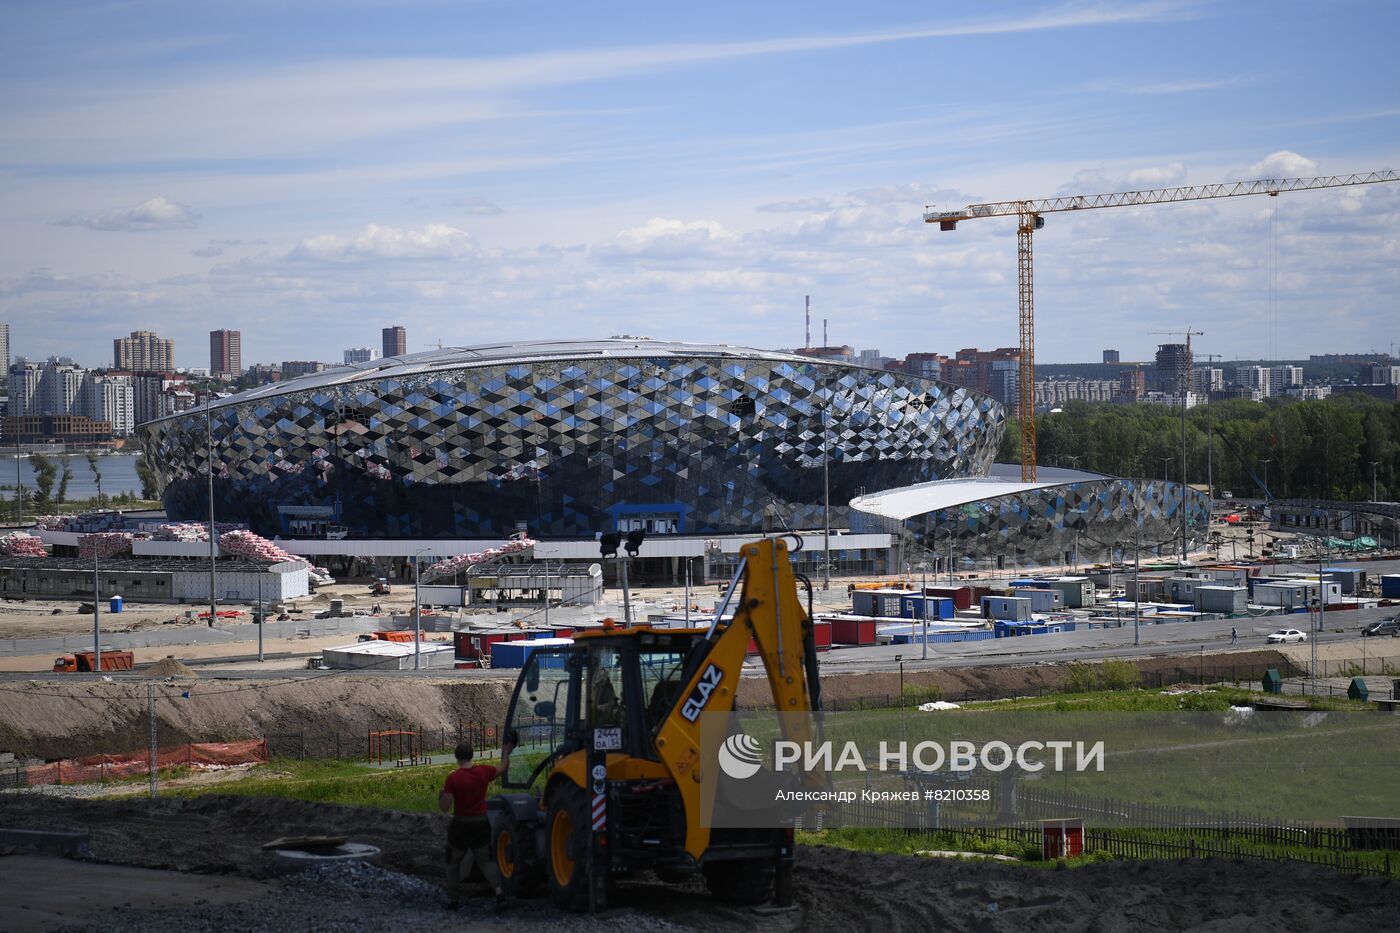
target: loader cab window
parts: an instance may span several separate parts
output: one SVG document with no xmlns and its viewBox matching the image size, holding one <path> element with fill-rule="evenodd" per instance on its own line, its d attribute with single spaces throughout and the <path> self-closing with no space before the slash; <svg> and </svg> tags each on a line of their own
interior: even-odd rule
<svg viewBox="0 0 1400 933">
<path fill-rule="evenodd" d="M 645 703 L 645 725 L 648 734 L 654 736 L 678 701 L 684 682 L 685 654 L 675 651 L 643 651 L 640 655 L 640 671 L 643 699 Z"/>
<path fill-rule="evenodd" d="M 602 647 L 590 654 L 587 672 L 588 682 L 586 727 L 590 729 L 601 727 L 621 726 L 625 725 L 625 710 L 624 701 L 625 689 L 623 677 L 622 652 L 616 647 Z"/>
<path fill-rule="evenodd" d="M 530 654 L 521 672 L 507 725 L 507 735 L 514 733 L 517 742 L 504 783 L 510 786 L 527 786 L 537 773 L 554 755 L 565 741 L 570 702 L 570 680 L 576 677 L 576 669 L 568 664 L 569 653 L 537 650 Z"/>
</svg>

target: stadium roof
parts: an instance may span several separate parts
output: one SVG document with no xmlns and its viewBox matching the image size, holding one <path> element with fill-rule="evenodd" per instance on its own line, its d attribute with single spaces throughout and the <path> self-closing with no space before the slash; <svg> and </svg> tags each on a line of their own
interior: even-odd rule
<svg viewBox="0 0 1400 933">
<path fill-rule="evenodd" d="M 783 361 L 800 364 L 857 365 L 784 352 L 716 344 L 688 343 L 647 338 L 618 337 L 606 339 L 532 341 L 443 348 L 341 366 L 248 390 L 214 401 L 213 407 L 236 405 L 293 392 L 304 392 L 366 380 L 405 377 L 438 371 L 449 371 L 467 368 L 583 359 L 639 359 L 700 357 L 722 359 Z"/>
<path fill-rule="evenodd" d="M 1020 481 L 1020 464 L 994 464 L 990 475 L 942 480 L 895 488 L 857 497 L 848 504 L 863 513 L 899 520 L 981 500 L 1079 482 L 1112 479 L 1102 474 L 1068 469 L 1037 467 L 1038 482 L 1030 483 Z"/>
</svg>

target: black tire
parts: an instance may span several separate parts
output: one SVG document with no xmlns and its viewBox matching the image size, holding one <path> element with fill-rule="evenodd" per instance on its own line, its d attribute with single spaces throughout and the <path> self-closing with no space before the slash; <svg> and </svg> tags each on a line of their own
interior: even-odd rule
<svg viewBox="0 0 1400 933">
<path fill-rule="evenodd" d="M 491 850 L 501 877 L 503 891 L 509 896 L 515 898 L 528 897 L 535 893 L 542 878 L 543 871 L 540 857 L 535 850 L 535 834 L 533 826 L 523 826 L 511 817 L 505 817 L 497 822 L 493 836 Z"/>
<path fill-rule="evenodd" d="M 545 826 L 546 849 L 544 871 L 551 899 L 561 908 L 572 911 L 588 910 L 590 880 L 587 861 L 590 838 L 589 812 L 584 791 L 573 784 L 562 784 L 551 795 Z"/>
<path fill-rule="evenodd" d="M 739 906 L 751 906 L 766 903 L 773 896 L 775 867 L 773 858 L 720 861 L 704 864 L 703 870 L 708 888 L 714 898 L 724 903 Z"/>
</svg>

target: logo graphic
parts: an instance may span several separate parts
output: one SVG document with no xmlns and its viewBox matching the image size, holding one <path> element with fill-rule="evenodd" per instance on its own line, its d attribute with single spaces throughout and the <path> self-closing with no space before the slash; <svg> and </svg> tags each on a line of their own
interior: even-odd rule
<svg viewBox="0 0 1400 933">
<path fill-rule="evenodd" d="M 689 722 L 696 722 L 715 689 L 719 686 L 723 678 L 723 672 L 712 662 L 703 672 L 681 709 L 681 715 Z"/>
<path fill-rule="evenodd" d="M 730 778 L 739 779 L 750 778 L 760 770 L 762 757 L 761 748 L 756 740 L 747 734 L 739 733 L 726 738 L 718 753 L 718 759 L 721 770 Z"/>
</svg>

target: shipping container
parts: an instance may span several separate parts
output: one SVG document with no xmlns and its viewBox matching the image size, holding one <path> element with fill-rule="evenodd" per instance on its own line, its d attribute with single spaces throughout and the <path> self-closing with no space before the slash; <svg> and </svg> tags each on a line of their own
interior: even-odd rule
<svg viewBox="0 0 1400 933">
<path fill-rule="evenodd" d="M 983 596 L 981 603 L 983 617 L 999 620 L 1014 621 L 1030 621 L 1032 614 L 1031 599 L 1024 597 L 994 596 Z"/>
<path fill-rule="evenodd" d="M 817 650 L 829 650 L 832 646 L 832 633 L 831 622 L 824 620 L 814 620 L 812 624 L 813 628 L 813 640 Z"/>
<path fill-rule="evenodd" d="M 1205 613 L 1215 613 L 1227 615 L 1243 614 L 1247 611 L 1248 597 L 1248 587 L 1240 586 L 1207 585 L 1197 587 L 1195 606 L 1198 611 Z"/>
<path fill-rule="evenodd" d="M 926 611 L 928 619 L 951 619 L 955 613 L 955 605 L 952 599 L 948 597 L 930 596 L 923 596 L 916 594 L 901 597 L 899 618 L 924 619 Z"/>
<path fill-rule="evenodd" d="M 547 638 L 501 643 L 496 645 L 492 654 L 492 668 L 514 669 L 523 667 L 525 662 L 536 650 L 564 647 L 574 644 L 572 639 Z M 555 656 L 543 657 L 540 662 L 542 667 L 563 668 L 565 661 L 565 655 L 561 654 Z"/>
<path fill-rule="evenodd" d="M 864 646 L 876 644 L 877 632 L 877 622 L 872 618 L 833 617 L 829 619 L 831 627 L 831 638 L 833 645 L 853 645 Z"/>
<path fill-rule="evenodd" d="M 931 596 L 952 598 L 956 610 L 967 610 L 973 608 L 974 596 L 972 588 L 967 586 L 957 587 L 949 587 L 929 586 L 924 589 L 925 593 Z"/>
<path fill-rule="evenodd" d="M 1033 612 L 1052 612 L 1064 608 L 1064 598 L 1062 592 L 1057 589 L 1046 589 L 1027 587 L 1014 587 L 1014 596 L 1030 599 Z"/>
<path fill-rule="evenodd" d="M 880 589 L 878 590 L 855 590 L 852 594 L 852 610 L 855 615 L 878 617 L 900 617 L 901 598 L 912 595 L 913 591 L 900 589 Z"/>
<path fill-rule="evenodd" d="M 1384 598 L 1400 598 L 1400 574 L 1390 574 L 1386 575 L 1382 575 L 1380 579 L 1381 589 L 1381 596 Z"/>
</svg>

